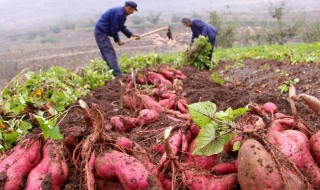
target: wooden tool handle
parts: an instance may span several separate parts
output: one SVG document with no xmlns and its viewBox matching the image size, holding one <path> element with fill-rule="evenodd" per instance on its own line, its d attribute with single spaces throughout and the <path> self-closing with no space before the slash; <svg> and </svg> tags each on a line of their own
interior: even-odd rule
<svg viewBox="0 0 320 190">
<path fill-rule="evenodd" d="M 169 28 L 170 27 L 166 26 L 161 28 L 145 33 L 141 35 L 140 34 L 140 38 L 146 36 L 156 33 L 163 30 L 169 30 Z M 125 43 L 136 39 L 136 38 L 133 37 L 132 39 L 132 37 L 124 41 Z"/>
</svg>

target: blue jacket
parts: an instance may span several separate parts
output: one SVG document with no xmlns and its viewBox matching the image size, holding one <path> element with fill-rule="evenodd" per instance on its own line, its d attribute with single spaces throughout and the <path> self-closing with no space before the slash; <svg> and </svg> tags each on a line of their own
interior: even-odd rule
<svg viewBox="0 0 320 190">
<path fill-rule="evenodd" d="M 132 35 L 132 32 L 129 31 L 124 24 L 126 20 L 126 16 L 125 11 L 123 7 L 116 7 L 108 10 L 102 15 L 95 25 L 96 29 L 107 34 L 109 36 L 113 37 L 115 42 L 119 42 L 120 40 L 118 33 L 119 31 L 123 32 L 129 39 Z"/>
<path fill-rule="evenodd" d="M 191 43 L 193 43 L 195 38 L 199 37 L 199 35 L 201 35 L 209 38 L 209 42 L 213 44 L 215 43 L 215 36 L 217 35 L 218 31 L 218 29 L 211 25 L 199 19 L 195 18 L 193 19 L 191 19 L 191 24 L 192 36 Z"/>
</svg>

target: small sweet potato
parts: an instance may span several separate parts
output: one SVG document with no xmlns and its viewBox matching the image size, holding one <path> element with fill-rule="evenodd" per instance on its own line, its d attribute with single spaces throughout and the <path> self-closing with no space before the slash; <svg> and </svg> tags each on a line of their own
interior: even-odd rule
<svg viewBox="0 0 320 190">
<path fill-rule="evenodd" d="M 224 149 L 229 155 L 236 156 L 238 153 L 238 151 L 234 151 L 233 148 L 234 143 L 238 141 L 241 143 L 243 142 L 243 137 L 239 136 L 240 135 L 236 135 L 231 139 L 232 140 L 228 142 L 230 143 L 225 144 Z"/>
<path fill-rule="evenodd" d="M 138 124 L 141 126 L 146 125 L 148 125 L 157 121 L 160 119 L 159 113 L 154 110 L 144 109 L 139 112 L 139 115 L 137 119 L 138 120 Z"/>
<path fill-rule="evenodd" d="M 188 154 L 184 162 L 184 163 L 193 164 L 197 167 L 202 169 L 211 170 L 211 168 L 215 165 L 217 160 L 217 156 L 216 154 L 209 156 L 204 156 L 192 155 L 192 153 L 195 147 L 196 140 L 193 140 L 189 146 Z"/>
<path fill-rule="evenodd" d="M 120 133 L 125 132 L 129 132 L 136 126 L 138 126 L 138 119 L 125 116 L 119 115 L 121 116 L 115 116 L 111 117 L 110 122 L 110 124 L 114 127 L 116 131 Z"/>
<path fill-rule="evenodd" d="M 215 165 L 212 169 L 212 170 L 215 174 L 222 175 L 226 174 L 237 173 L 237 161 L 233 161 L 233 162 L 226 163 L 222 163 Z"/>
<path fill-rule="evenodd" d="M 195 172 L 186 171 L 186 178 L 187 186 L 191 188 L 193 190 L 231 190 L 235 189 L 238 183 L 237 182 L 237 175 L 235 174 L 229 174 L 224 176 L 204 175 L 200 175 Z"/>
</svg>

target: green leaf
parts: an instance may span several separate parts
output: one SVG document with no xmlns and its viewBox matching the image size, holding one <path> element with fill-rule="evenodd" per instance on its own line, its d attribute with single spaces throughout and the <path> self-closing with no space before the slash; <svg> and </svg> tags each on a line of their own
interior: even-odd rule
<svg viewBox="0 0 320 190">
<path fill-rule="evenodd" d="M 14 132 L 9 134 L 3 133 L 4 141 L 5 139 L 5 144 L 4 148 L 8 150 L 9 149 L 13 146 L 11 145 L 17 141 L 18 133 L 17 131 Z"/>
<path fill-rule="evenodd" d="M 216 104 L 215 104 L 211 102 L 199 102 L 201 103 L 196 103 L 189 105 L 188 106 L 189 113 L 192 119 L 197 125 L 201 127 L 205 126 L 209 123 L 210 123 L 212 119 L 210 118 L 214 117 L 214 115 L 216 111 Z"/>
<path fill-rule="evenodd" d="M 240 148 L 241 142 L 240 141 L 236 141 L 233 145 L 233 151 L 238 151 Z"/>
<path fill-rule="evenodd" d="M 62 134 L 61 134 L 58 126 L 53 127 L 50 131 L 50 135 L 49 136 L 54 140 L 58 140 L 62 139 Z"/>
<path fill-rule="evenodd" d="M 237 119 L 239 117 L 250 110 L 251 109 L 245 108 L 239 108 L 235 110 L 234 110 L 232 114 L 233 114 L 233 120 Z"/>
<path fill-rule="evenodd" d="M 195 148 L 192 154 L 194 155 L 209 156 L 215 154 L 221 153 L 223 151 L 224 145 L 228 143 L 232 138 L 235 134 L 233 133 L 228 134 L 220 136 L 219 138 L 216 138 L 216 130 L 217 126 L 213 123 L 201 128 L 200 132 L 196 140 L 196 143 Z"/>
</svg>

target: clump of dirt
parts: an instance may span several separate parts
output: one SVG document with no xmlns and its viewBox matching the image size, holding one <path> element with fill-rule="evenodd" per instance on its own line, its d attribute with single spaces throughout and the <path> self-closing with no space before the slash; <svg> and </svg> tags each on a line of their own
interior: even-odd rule
<svg viewBox="0 0 320 190">
<path fill-rule="evenodd" d="M 271 101 L 276 104 L 280 113 L 291 114 L 290 106 L 285 95 L 280 94 L 279 86 L 288 79 L 299 78 L 300 82 L 296 85 L 297 93 L 305 93 L 320 98 L 320 79 L 318 73 L 320 73 L 320 68 L 312 65 L 289 65 L 279 62 L 268 60 L 245 60 L 242 67 L 234 67 L 234 63 L 225 61 L 220 63 L 219 67 L 212 71 L 200 71 L 190 66 L 186 66 L 180 69 L 187 77 L 183 82 L 183 92 L 189 103 L 208 101 L 214 102 L 217 106 L 218 110 L 224 110 L 230 106 L 234 109 L 247 106 L 250 102 L 261 104 Z M 107 124 L 110 117 L 117 115 L 125 115 L 134 116 L 130 110 L 123 108 L 121 98 L 123 91 L 120 83 L 125 81 L 127 76 L 123 75 L 97 89 L 92 91 L 83 99 L 89 106 L 93 103 L 98 104 L 105 119 Z M 149 151 L 150 147 L 157 139 L 161 139 L 158 129 L 170 126 L 173 122 L 162 116 L 160 121 L 142 129 L 144 133 L 140 133 L 141 128 L 136 128 L 125 136 L 138 143 Z M 62 133 L 73 127 L 85 127 L 86 124 L 81 113 L 80 108 L 76 102 L 64 117 L 61 118 L 59 125 Z M 320 125 L 315 114 L 302 103 L 298 103 L 297 106 L 299 112 L 299 116 L 305 121 L 308 126 L 319 131 Z M 79 174 L 71 164 L 69 181 L 64 189 L 73 189 L 79 186 L 80 182 Z M 227 81 L 223 86 L 212 81 L 211 76 L 212 72 L 219 72 L 222 78 Z M 150 153 L 151 161 L 159 160 L 159 155 Z M 71 154 L 68 161 L 71 163 Z M 226 70 L 227 67 L 231 69 Z"/>
</svg>

